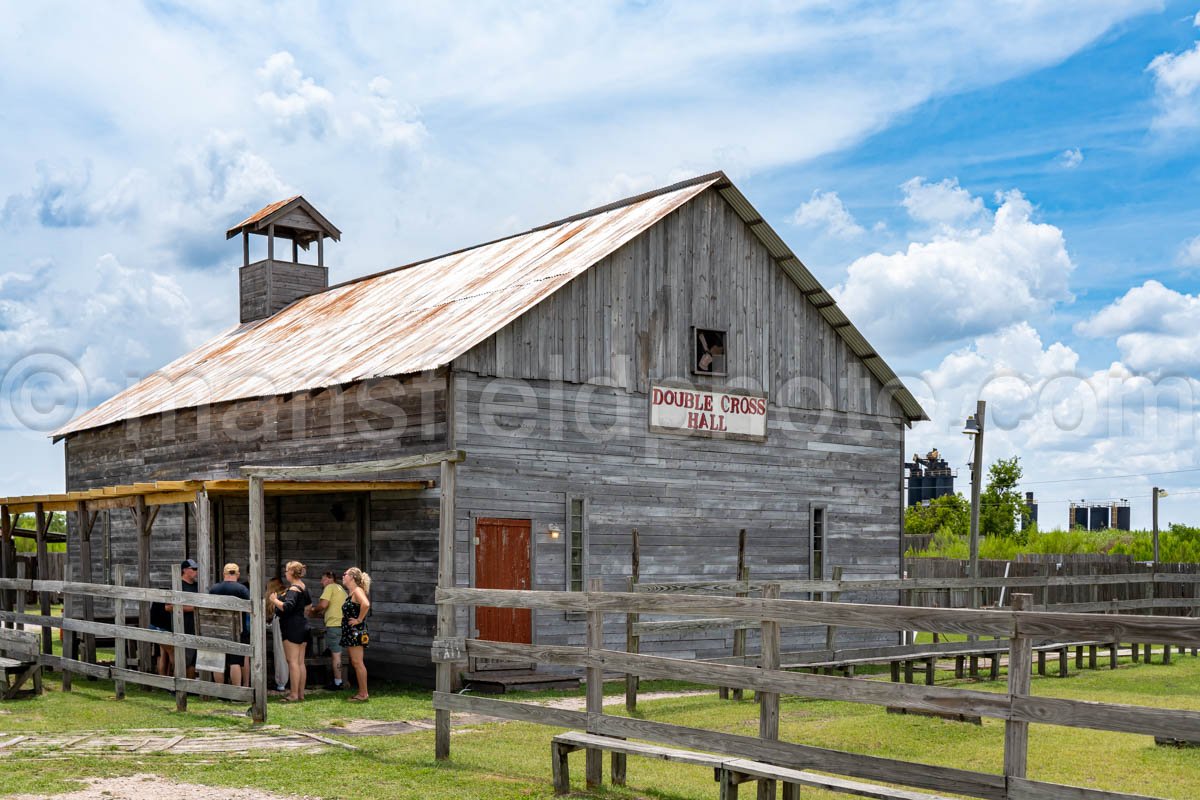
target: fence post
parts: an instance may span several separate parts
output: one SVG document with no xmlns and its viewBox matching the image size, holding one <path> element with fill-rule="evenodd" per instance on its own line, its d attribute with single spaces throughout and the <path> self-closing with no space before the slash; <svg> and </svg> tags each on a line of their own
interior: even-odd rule
<svg viewBox="0 0 1200 800">
<path fill-rule="evenodd" d="M 124 599 L 119 597 L 114 599 L 114 623 L 117 629 L 114 637 L 115 659 L 115 667 L 122 671 L 127 668 L 126 647 L 126 641 L 120 634 L 125 622 Z M 113 565 L 113 585 L 119 587 L 125 586 L 124 565 Z M 125 698 L 125 681 L 117 677 L 114 682 L 115 698 L 121 701 Z"/>
<path fill-rule="evenodd" d="M 440 465 L 439 546 L 437 589 L 453 589 L 456 583 L 455 543 L 456 529 L 456 462 L 443 460 Z M 435 711 L 435 759 L 446 760 L 450 757 L 451 727 L 450 711 L 439 709 Z M 457 607 L 451 604 L 437 604 L 437 638 L 450 639 L 457 635 Z M 451 692 L 457 666 L 448 662 L 439 662 L 436 666 L 435 686 L 438 693 Z"/>
<path fill-rule="evenodd" d="M 174 668 L 176 704 L 177 711 L 183 712 L 187 710 L 187 694 L 182 682 L 187 676 L 187 648 L 180 645 L 174 647 Z M 179 603 L 174 603 L 172 607 L 172 628 L 175 635 L 186 633 L 186 627 L 183 606 Z M 182 592 L 181 570 L 175 569 L 172 575 L 172 590 L 176 592 Z"/>
<path fill-rule="evenodd" d="M 779 670 L 781 660 L 780 627 L 778 622 L 764 620 L 761 624 L 761 645 L 760 666 L 762 670 Z M 779 728 L 779 694 L 775 692 L 760 692 L 756 693 L 760 703 L 760 726 L 759 737 L 765 740 L 777 740 Z M 763 779 L 758 782 L 758 800 L 774 800 L 776 793 L 776 781 Z M 766 600 L 778 599 L 780 595 L 780 586 L 777 582 L 763 586 L 762 597 Z"/>
<path fill-rule="evenodd" d="M 72 677 L 70 661 L 75 659 L 75 633 L 60 627 L 62 654 L 62 663 L 61 688 L 63 692 L 70 692 L 72 688 Z M 63 593 L 63 603 L 62 620 L 74 616 L 77 603 L 75 595 Z M 64 564 L 64 580 L 68 581 L 72 578 L 69 572 L 70 564 Z"/>
<path fill-rule="evenodd" d="M 27 601 L 25 589 L 16 589 L 14 613 L 19 617 L 25 614 Z M 15 566 L 15 577 L 19 580 L 24 580 L 26 576 L 26 565 L 24 561 L 17 560 Z M 14 622 L 14 627 L 19 626 L 19 630 L 25 630 L 25 622 Z"/>
<path fill-rule="evenodd" d="M 830 652 L 830 660 L 834 659 L 832 651 L 835 651 L 836 639 L 838 628 L 834 625 L 827 625 L 826 640 L 825 648 Z M 832 578 L 834 581 L 840 584 L 843 578 L 843 566 L 838 566 L 833 569 Z M 829 594 L 828 602 L 839 602 L 841 594 L 840 585 L 838 590 Z"/>
<path fill-rule="evenodd" d="M 746 563 L 746 529 L 740 529 L 738 543 L 737 566 L 736 580 L 744 583 L 749 581 L 749 569 Z M 738 626 L 733 633 L 733 657 L 744 657 L 746 645 L 746 631 L 739 620 Z M 732 700 L 739 701 L 743 700 L 744 690 L 740 687 L 733 687 Z M 726 700 L 729 696 L 728 687 L 720 687 L 719 692 L 719 697 Z M 736 592 L 735 597 L 747 597 L 749 592 Z"/>
<path fill-rule="evenodd" d="M 640 546 L 639 533 L 637 529 L 632 529 L 631 556 L 631 575 L 628 581 L 628 590 L 631 594 L 636 591 L 636 587 L 640 579 Z M 636 613 L 626 613 L 626 651 L 631 654 L 636 654 L 640 652 L 640 638 L 633 632 L 640 619 L 640 615 Z M 626 709 L 631 714 L 636 711 L 639 680 L 638 675 L 626 674 Z"/>
<path fill-rule="evenodd" d="M 262 479 L 252 475 L 248 482 L 248 567 L 251 598 L 251 636 L 252 652 L 250 665 L 253 696 L 251 716 L 255 723 L 266 722 L 267 710 L 266 627 L 265 604 L 265 589 L 266 577 L 263 559 L 265 548 L 265 491 Z"/>
<path fill-rule="evenodd" d="M 1010 706 L 1014 698 L 1027 696 L 1030 692 L 1032 659 L 1032 640 L 1021 632 L 1019 622 L 1014 627 L 1010 645 L 1008 672 L 1008 691 Z M 1006 777 L 1024 778 L 1026 774 L 1028 749 L 1028 723 L 1011 719 L 1005 722 L 1004 773 Z M 1032 604 L 1033 594 L 1015 592 L 1012 596 L 1012 608 L 1014 612 L 1026 611 Z"/>
<path fill-rule="evenodd" d="M 591 715 L 603 714 L 603 698 L 602 667 L 598 666 L 593 667 L 589 666 L 586 672 L 586 706 L 589 717 L 589 729 Z M 590 658 L 596 658 L 596 651 L 603 649 L 603 612 L 589 603 L 587 614 L 587 646 Z M 585 779 L 587 788 L 591 789 L 600 786 L 602 778 L 602 759 L 603 751 L 589 747 L 585 752 Z M 600 593 L 603 589 L 603 579 L 598 577 L 588 579 L 587 588 L 589 599 L 592 593 Z"/>
</svg>

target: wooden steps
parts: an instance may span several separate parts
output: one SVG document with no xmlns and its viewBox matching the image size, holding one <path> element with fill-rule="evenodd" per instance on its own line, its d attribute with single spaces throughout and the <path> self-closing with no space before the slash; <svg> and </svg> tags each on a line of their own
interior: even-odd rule
<svg viewBox="0 0 1200 800">
<path fill-rule="evenodd" d="M 462 677 L 465 688 L 476 692 L 496 694 L 519 691 L 562 690 L 579 689 L 580 679 L 576 676 L 538 672 L 522 668 L 521 670 L 488 670 L 463 673 Z"/>
</svg>

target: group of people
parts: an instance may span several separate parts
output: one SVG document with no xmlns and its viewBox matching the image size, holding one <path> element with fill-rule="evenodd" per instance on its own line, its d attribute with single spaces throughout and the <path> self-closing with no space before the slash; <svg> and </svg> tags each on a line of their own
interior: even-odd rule
<svg viewBox="0 0 1200 800">
<path fill-rule="evenodd" d="M 362 703 L 369 699 L 364 653 L 370 639 L 366 622 L 370 609 L 370 576 L 357 567 L 347 569 L 338 580 L 334 572 L 326 571 L 321 578 L 322 594 L 314 603 L 303 580 L 306 573 L 305 564 L 290 560 L 284 570 L 285 581 L 273 577 L 268 583 L 265 598 L 266 619 L 274 642 L 275 687 L 287 693 L 280 702 L 296 702 L 304 699 L 306 680 L 305 653 L 309 637 L 308 617 L 323 617 L 325 627 L 324 644 L 331 656 L 331 682 L 324 688 L 339 690 L 345 687 L 341 659 L 343 651 L 347 653 L 354 671 L 357 691 L 349 700 Z M 249 589 L 240 580 L 240 567 L 234 563 L 224 565 L 221 581 L 210 587 L 208 593 L 250 599 Z M 226 670 L 212 673 L 214 682 L 248 686 L 250 682 L 249 658 L 237 660 L 226 656 Z M 172 631 L 172 604 L 153 603 L 151 608 L 150 627 L 156 630 Z M 198 592 L 199 565 L 192 559 L 184 559 L 180 565 L 183 592 Z M 160 675 L 173 675 L 175 648 L 161 647 L 156 667 Z M 194 606 L 183 606 L 184 633 L 195 634 Z M 187 677 L 196 678 L 196 650 L 185 649 Z M 244 614 L 242 622 L 241 642 L 250 643 L 250 614 Z"/>
<path fill-rule="evenodd" d="M 344 572 L 339 586 L 333 572 L 324 572 L 321 581 L 323 589 L 320 599 L 314 604 L 303 580 L 307 568 L 300 561 L 290 561 L 283 572 L 287 583 L 274 579 L 269 583 L 266 597 L 268 621 L 278 648 L 276 652 L 276 685 L 281 689 L 286 679 L 287 695 L 280 702 L 297 702 L 304 699 L 306 680 L 305 653 L 309 637 L 308 616 L 323 616 L 326 628 L 324 644 L 331 654 L 332 682 L 326 688 L 343 689 L 341 653 L 347 652 L 355 674 L 357 692 L 348 699 L 354 702 L 364 702 L 369 699 L 364 651 L 369 642 L 366 620 L 370 610 L 369 591 L 371 580 L 368 574 L 354 566 Z M 279 650 L 281 648 L 288 675 L 281 680 Z"/>
</svg>

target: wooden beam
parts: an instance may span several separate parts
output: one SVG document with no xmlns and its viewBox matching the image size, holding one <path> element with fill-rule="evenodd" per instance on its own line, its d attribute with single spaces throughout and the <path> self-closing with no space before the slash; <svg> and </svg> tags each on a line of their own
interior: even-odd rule
<svg viewBox="0 0 1200 800">
<path fill-rule="evenodd" d="M 143 496 L 111 496 L 103 498 L 90 499 L 85 501 L 86 507 L 92 511 L 104 511 L 119 508 L 127 508 L 132 509 L 136 506 L 138 498 Z"/>
<path fill-rule="evenodd" d="M 465 450 L 447 450 L 392 459 L 362 462 L 305 466 L 245 466 L 240 469 L 244 475 L 266 479 L 275 478 L 288 479 L 341 477 L 345 476 L 375 474 L 431 466 L 445 462 L 457 463 L 466 460 Z"/>
<path fill-rule="evenodd" d="M 173 481 L 155 481 L 153 485 L 155 490 L 167 492 L 197 490 L 202 489 L 205 481 L 199 480 L 175 480 Z"/>
<path fill-rule="evenodd" d="M 331 481 L 310 480 L 300 481 L 275 480 L 265 480 L 264 485 L 265 494 L 296 494 L 313 493 L 423 490 L 436 486 L 436 481 L 430 480 Z M 217 479 L 204 482 L 203 488 L 210 493 L 232 493 L 245 494 L 249 488 L 249 479 Z"/>
</svg>

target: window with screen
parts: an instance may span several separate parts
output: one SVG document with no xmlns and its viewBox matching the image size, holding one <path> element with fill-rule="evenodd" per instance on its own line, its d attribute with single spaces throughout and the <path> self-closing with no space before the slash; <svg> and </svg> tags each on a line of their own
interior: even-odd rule
<svg viewBox="0 0 1200 800">
<path fill-rule="evenodd" d="M 810 580 L 824 580 L 825 576 L 826 532 L 826 525 L 825 508 L 821 506 L 812 506 L 810 512 L 810 539 L 811 543 L 810 562 Z"/>
<path fill-rule="evenodd" d="M 571 497 L 568 502 L 567 565 L 567 590 L 572 591 L 583 591 L 585 586 L 584 566 L 585 562 L 585 500 L 580 497 Z"/>
</svg>

